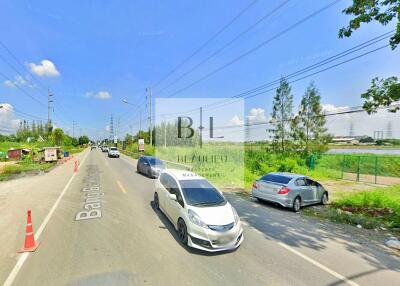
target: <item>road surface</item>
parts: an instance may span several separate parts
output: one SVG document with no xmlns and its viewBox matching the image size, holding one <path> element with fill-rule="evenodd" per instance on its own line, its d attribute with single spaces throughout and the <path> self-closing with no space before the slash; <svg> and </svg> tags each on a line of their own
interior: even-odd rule
<svg viewBox="0 0 400 286">
<path fill-rule="evenodd" d="M 2 233 L 0 237 L 0 281 L 6 285 L 397 285 L 400 280 L 400 258 L 394 255 L 356 241 L 348 234 L 335 227 L 331 228 L 291 212 L 262 204 L 231 194 L 225 195 L 236 208 L 244 224 L 244 242 L 237 251 L 214 254 L 210 254 L 189 249 L 179 244 L 176 232 L 163 214 L 155 210 L 152 203 L 154 187 L 154 180 L 136 173 L 136 161 L 125 156 L 118 159 L 107 158 L 106 154 L 98 150 L 84 152 L 46 175 L 24 178 L 0 184 L 0 213 Z M 90 182 L 100 185 L 98 200 L 101 206 L 101 218 L 76 220 L 76 215 L 83 210 L 86 198 L 83 190 Z M 34 228 L 41 244 L 35 253 L 17 255 L 16 250 L 23 245 L 25 214 L 27 208 L 32 209 Z M 73 176 L 73 160 L 79 160 L 81 164 L 78 172 Z"/>
</svg>

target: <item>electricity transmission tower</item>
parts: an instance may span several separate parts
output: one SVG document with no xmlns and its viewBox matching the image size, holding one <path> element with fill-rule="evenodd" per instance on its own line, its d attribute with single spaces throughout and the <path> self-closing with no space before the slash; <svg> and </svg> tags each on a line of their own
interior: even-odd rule
<svg viewBox="0 0 400 286">
<path fill-rule="evenodd" d="M 113 141 L 114 137 L 114 128 L 113 124 L 114 124 L 113 120 L 113 116 L 112 113 L 110 118 L 109 133 L 109 140 L 112 141 Z"/>
<path fill-rule="evenodd" d="M 354 125 L 353 121 L 350 122 L 349 131 L 349 135 L 350 137 L 354 137 L 355 135 Z"/>
<path fill-rule="evenodd" d="M 390 120 L 387 124 L 386 137 L 388 139 L 394 138 L 393 137 L 392 127 L 392 123 Z"/>
</svg>

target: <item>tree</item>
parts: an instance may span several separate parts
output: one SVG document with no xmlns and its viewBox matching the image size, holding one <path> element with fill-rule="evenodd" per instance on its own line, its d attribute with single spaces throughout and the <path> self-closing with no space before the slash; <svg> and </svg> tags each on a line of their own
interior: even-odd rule
<svg viewBox="0 0 400 286">
<path fill-rule="evenodd" d="M 366 137 L 360 138 L 359 142 L 362 143 L 374 143 L 375 141 L 372 137 L 368 136 L 364 136 Z"/>
<path fill-rule="evenodd" d="M 351 19 L 347 27 L 342 27 L 339 31 L 339 38 L 350 37 L 354 31 L 361 27 L 361 23 L 368 23 L 375 21 L 383 25 L 390 23 L 393 19 L 397 19 L 396 31 L 389 41 L 393 51 L 396 48 L 400 41 L 400 0 L 353 0 L 353 4 L 342 11 L 347 15 L 354 15 L 355 17 Z M 362 98 L 366 99 L 363 108 L 370 114 L 377 111 L 375 110 L 380 106 L 388 106 L 400 99 L 400 86 L 396 76 L 381 80 L 375 77 L 372 81 L 372 84 L 370 88 L 366 93 L 362 94 Z M 391 109 L 392 112 L 396 112 L 399 108 Z"/>
<path fill-rule="evenodd" d="M 400 100 L 400 83 L 397 77 L 390 77 L 386 79 L 380 79 L 377 77 L 372 80 L 371 87 L 364 93 L 360 96 L 365 100 L 363 107 L 369 114 L 376 112 L 378 107 L 383 106 L 389 107 L 391 104 L 396 102 Z M 395 106 L 388 111 L 395 112 L 400 109 L 400 106 Z"/>
<path fill-rule="evenodd" d="M 326 121 L 322 111 L 321 102 L 320 104 L 321 97 L 319 92 L 314 83 L 311 82 L 302 98 L 300 105 L 298 114 L 293 122 L 297 122 L 297 126 L 292 126 L 292 131 L 297 135 L 295 138 L 301 141 L 301 146 L 304 146 L 304 150 L 306 154 L 316 151 L 322 151 L 327 144 L 328 138 L 327 130 L 325 127 Z"/>
<path fill-rule="evenodd" d="M 59 146 L 61 146 L 63 144 L 64 140 L 64 133 L 62 129 L 58 128 L 56 128 L 53 133 L 54 143 Z"/>
<path fill-rule="evenodd" d="M 270 130 L 273 134 L 273 148 L 283 153 L 287 150 L 286 145 L 288 144 L 288 140 L 290 136 L 289 129 L 290 131 L 290 120 L 292 120 L 293 115 L 292 111 L 293 107 L 293 96 L 291 93 L 291 88 L 289 84 L 283 77 L 280 81 L 280 85 L 277 89 L 274 97 L 273 104 L 272 118 L 271 123 L 274 127 Z"/>
<path fill-rule="evenodd" d="M 400 0 L 353 0 L 353 4 L 342 11 L 347 15 L 354 15 L 355 17 L 349 21 L 348 27 L 344 27 L 339 30 L 339 38 L 350 37 L 354 31 L 360 28 L 361 24 L 376 21 L 383 25 L 387 25 L 389 23 L 394 19 L 397 19 L 396 31 L 394 35 L 389 40 L 391 47 L 394 50 L 400 42 Z"/>
<path fill-rule="evenodd" d="M 86 136 L 80 136 L 78 140 L 80 146 L 81 145 L 88 144 L 90 141 L 88 137 Z"/>
</svg>

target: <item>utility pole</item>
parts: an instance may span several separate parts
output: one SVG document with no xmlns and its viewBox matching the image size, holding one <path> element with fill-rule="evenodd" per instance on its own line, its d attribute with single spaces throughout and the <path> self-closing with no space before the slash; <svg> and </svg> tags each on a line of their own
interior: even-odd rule
<svg viewBox="0 0 400 286">
<path fill-rule="evenodd" d="M 202 112 L 202 107 L 200 107 L 200 128 L 199 126 L 200 134 L 200 138 L 199 142 L 200 144 L 200 148 L 202 148 L 202 142 L 203 144 L 202 140 L 203 128 L 204 128 L 202 124 L 203 115 Z"/>
<path fill-rule="evenodd" d="M 149 121 L 150 137 L 150 146 L 154 145 L 153 144 L 152 135 L 152 92 L 151 87 L 147 88 L 146 87 L 147 94 L 148 92 L 149 102 Z"/>
<path fill-rule="evenodd" d="M 72 136 L 74 139 L 75 135 L 75 128 L 76 124 L 74 120 L 73 119 L 72 130 Z"/>
<path fill-rule="evenodd" d="M 110 132 L 109 139 L 111 141 L 112 141 L 114 140 L 113 136 L 114 138 L 114 134 L 113 119 L 113 115 L 111 114 L 109 132 Z"/>
<path fill-rule="evenodd" d="M 48 90 L 48 112 L 47 129 L 47 133 L 50 133 L 51 129 L 51 103 L 53 102 L 52 97 L 53 96 L 50 92 L 50 90 Z"/>
</svg>

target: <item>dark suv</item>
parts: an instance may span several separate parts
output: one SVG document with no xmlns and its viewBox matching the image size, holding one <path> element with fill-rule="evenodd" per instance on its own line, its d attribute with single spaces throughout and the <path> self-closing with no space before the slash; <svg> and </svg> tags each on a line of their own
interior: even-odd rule
<svg viewBox="0 0 400 286">
<path fill-rule="evenodd" d="M 149 177 L 157 178 L 162 170 L 165 169 L 165 164 L 159 159 L 155 157 L 151 156 L 141 156 L 138 161 L 137 166 L 137 172 L 140 173 L 147 175 Z"/>
</svg>

